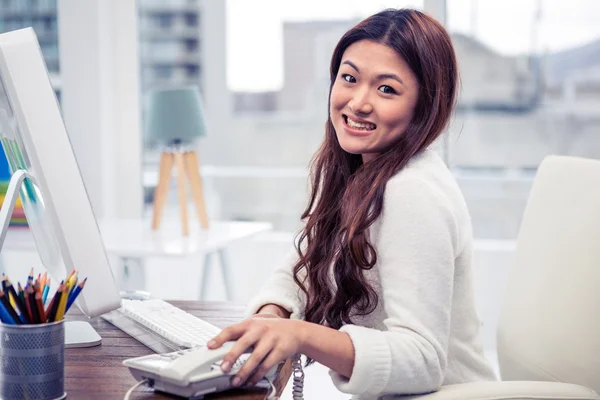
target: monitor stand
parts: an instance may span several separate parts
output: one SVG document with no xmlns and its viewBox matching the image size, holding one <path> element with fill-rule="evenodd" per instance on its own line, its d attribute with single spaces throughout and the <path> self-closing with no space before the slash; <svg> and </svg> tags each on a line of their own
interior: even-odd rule
<svg viewBox="0 0 600 400">
<path fill-rule="evenodd" d="M 65 321 L 65 348 L 93 347 L 101 344 L 102 339 L 99 335 L 89 323 L 85 321 Z"/>
<path fill-rule="evenodd" d="M 18 196 L 19 191 L 26 178 L 35 183 L 35 178 L 26 171 L 19 169 L 12 176 L 6 193 L 4 201 L 0 209 L 0 252 L 3 246 L 14 209 Z M 101 344 L 101 338 L 91 325 L 87 322 L 83 321 L 65 321 L 65 348 L 76 347 L 89 347 L 96 346 Z"/>
</svg>

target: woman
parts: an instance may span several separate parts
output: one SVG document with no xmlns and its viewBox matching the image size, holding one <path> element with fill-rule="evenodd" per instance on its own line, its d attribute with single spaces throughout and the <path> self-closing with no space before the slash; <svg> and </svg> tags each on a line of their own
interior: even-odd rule
<svg viewBox="0 0 600 400">
<path fill-rule="evenodd" d="M 236 376 L 235 384 L 254 384 L 275 364 L 299 352 L 330 368 L 333 381 L 340 391 L 373 398 L 386 393 L 413 394 L 436 391 L 441 385 L 495 379 L 478 342 L 479 325 L 472 281 L 472 233 L 469 214 L 459 187 L 441 159 L 430 148 L 449 122 L 456 98 L 457 66 L 451 40 L 442 26 L 432 18 L 416 10 L 387 10 L 371 16 L 351 29 L 341 39 L 333 53 L 328 117 L 325 139 L 312 164 L 312 196 L 302 217 L 305 222 L 293 259 L 277 270 L 248 308 L 254 317 L 225 329 L 208 347 L 215 348 L 230 340 L 238 340 L 223 366 L 226 371 L 247 347 L 254 346 L 253 354 Z"/>
</svg>

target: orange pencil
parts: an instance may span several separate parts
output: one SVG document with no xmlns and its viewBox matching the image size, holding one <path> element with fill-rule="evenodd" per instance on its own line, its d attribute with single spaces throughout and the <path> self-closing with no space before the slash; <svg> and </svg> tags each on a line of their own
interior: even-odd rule
<svg viewBox="0 0 600 400">
<path fill-rule="evenodd" d="M 40 282 L 38 281 L 36 281 L 33 286 L 34 293 L 41 292 L 40 286 Z"/>
<path fill-rule="evenodd" d="M 41 290 L 43 291 L 46 284 L 47 278 L 47 272 L 44 272 L 44 274 L 42 276 L 40 283 Z"/>
</svg>

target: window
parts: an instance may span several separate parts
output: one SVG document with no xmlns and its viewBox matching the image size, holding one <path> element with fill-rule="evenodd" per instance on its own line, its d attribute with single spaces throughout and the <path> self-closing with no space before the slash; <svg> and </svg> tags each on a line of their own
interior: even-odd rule
<svg viewBox="0 0 600 400">
<path fill-rule="evenodd" d="M 592 71 L 600 66 L 600 58 L 592 56 L 600 53 L 600 29 L 595 22 L 600 16 L 600 4 L 583 0 L 576 0 L 567 7 L 555 2 L 527 0 L 500 2 L 447 0 L 448 24 L 461 68 L 462 87 L 458 111 L 452 125 L 448 145 L 450 163 L 454 170 L 478 170 L 483 172 L 476 177 L 457 174 L 471 212 L 475 238 L 512 240 L 516 238 L 534 174 L 522 172 L 535 170 L 546 154 L 562 154 L 600 158 L 600 146 L 592 131 L 600 129 L 600 79 Z M 505 21 L 510 19 L 512 28 L 506 29 Z M 584 94 L 578 87 L 590 88 Z"/>
</svg>

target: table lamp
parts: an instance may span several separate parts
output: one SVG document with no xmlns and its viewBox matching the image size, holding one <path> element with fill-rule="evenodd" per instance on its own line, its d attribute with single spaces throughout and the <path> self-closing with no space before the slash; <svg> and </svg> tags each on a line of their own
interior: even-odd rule
<svg viewBox="0 0 600 400">
<path fill-rule="evenodd" d="M 194 143 L 200 136 L 205 136 L 207 131 L 200 93 L 196 87 L 178 87 L 152 90 L 149 95 L 148 121 L 147 130 L 148 138 L 162 147 L 159 170 L 159 180 L 154 193 L 152 230 L 159 229 L 172 175 L 173 165 L 176 170 L 183 236 L 189 235 L 189 231 L 185 183 L 188 179 L 202 229 L 208 228 L 208 220 L 205 205 L 197 153 L 194 149 Z"/>
</svg>

